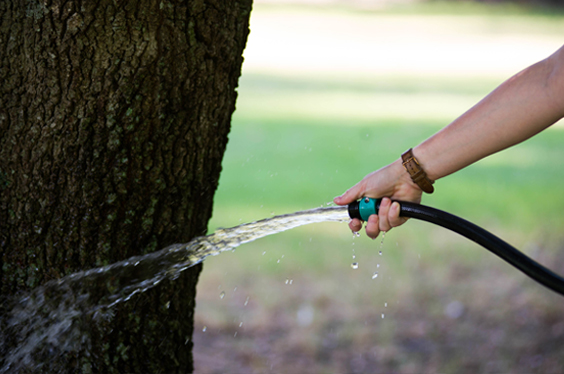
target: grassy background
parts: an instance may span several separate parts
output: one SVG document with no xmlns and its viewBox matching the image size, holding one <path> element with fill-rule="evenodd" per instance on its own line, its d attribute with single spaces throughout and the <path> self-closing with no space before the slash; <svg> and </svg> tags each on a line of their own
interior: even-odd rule
<svg viewBox="0 0 564 374">
<path fill-rule="evenodd" d="M 384 239 L 353 238 L 345 224 L 330 223 L 307 226 L 250 243 L 232 252 L 206 260 L 198 291 L 194 353 L 197 372 L 401 372 L 562 372 L 564 361 L 559 348 L 564 347 L 564 300 L 533 282 L 480 247 L 441 228 L 412 220 L 406 226 L 388 232 Z M 417 144 L 464 112 L 510 75 L 493 62 L 488 70 L 488 43 L 502 47 L 515 42 L 546 48 L 506 62 L 524 67 L 558 48 L 558 36 L 564 35 L 564 13 L 497 5 L 420 3 L 367 11 L 352 7 L 277 6 L 257 2 L 251 18 L 251 34 L 232 129 L 209 231 L 271 216 L 325 205 L 368 173 L 395 160 L 406 149 Z M 482 161 L 454 175 L 437 182 L 435 195 L 425 196 L 423 203 L 466 218 L 498 235 L 557 272 L 564 273 L 563 231 L 564 129 L 557 125 L 527 142 Z M 351 66 L 337 64 L 338 56 L 325 63 L 323 45 L 338 47 L 334 39 L 325 40 L 323 30 L 343 24 L 352 44 L 371 35 L 381 35 L 380 24 L 399 48 L 422 47 L 407 66 L 379 65 L 394 55 L 377 55 L 374 70 L 358 64 L 351 50 Z M 484 53 L 484 60 L 472 62 L 469 70 L 436 70 L 432 56 L 441 53 L 448 57 L 452 51 L 439 47 L 444 42 Z M 294 54 L 263 59 L 271 52 L 259 38 L 284 50 L 284 42 Z M 267 27 L 287 29 L 276 41 Z M 285 42 L 284 36 L 294 31 L 298 38 Z M 350 268 L 353 261 L 360 263 L 357 271 Z M 416 39 L 423 34 L 436 39 Z"/>
</svg>

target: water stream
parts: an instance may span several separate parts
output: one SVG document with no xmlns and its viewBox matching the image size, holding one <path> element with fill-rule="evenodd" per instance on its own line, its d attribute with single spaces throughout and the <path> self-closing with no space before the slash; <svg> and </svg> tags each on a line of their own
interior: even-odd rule
<svg viewBox="0 0 564 374">
<path fill-rule="evenodd" d="M 138 256 L 106 266 L 76 273 L 38 287 L 30 293 L 11 302 L 4 302 L 0 319 L 0 358 L 0 373 L 17 372 L 30 369 L 37 370 L 42 367 L 37 358 L 49 357 L 55 359 L 54 355 L 75 351 L 89 344 L 87 335 L 81 329 L 81 321 L 87 316 L 94 321 L 111 317 L 112 306 L 128 300 L 135 294 L 144 292 L 160 283 L 164 279 L 174 280 L 185 270 L 201 262 L 208 256 L 214 256 L 265 236 L 274 234 L 307 224 L 332 221 L 337 222 L 348 221 L 347 207 L 323 207 L 274 217 L 230 228 L 217 230 L 214 234 L 196 238 L 187 244 L 175 244 L 159 251 L 142 256 Z"/>
</svg>

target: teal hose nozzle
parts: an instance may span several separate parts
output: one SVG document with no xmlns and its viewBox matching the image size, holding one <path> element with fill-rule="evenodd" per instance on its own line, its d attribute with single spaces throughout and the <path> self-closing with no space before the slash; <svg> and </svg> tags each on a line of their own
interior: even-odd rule
<svg viewBox="0 0 564 374">
<path fill-rule="evenodd" d="M 381 201 L 381 199 L 376 199 L 365 197 L 357 201 L 353 202 L 348 205 L 348 212 L 351 219 L 357 218 L 363 221 L 368 221 L 368 217 L 374 214 L 378 214 L 379 209 Z"/>
</svg>

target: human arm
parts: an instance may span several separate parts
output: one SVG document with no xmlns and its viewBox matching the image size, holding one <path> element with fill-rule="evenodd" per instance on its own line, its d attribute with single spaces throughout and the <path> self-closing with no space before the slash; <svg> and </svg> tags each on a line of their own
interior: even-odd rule
<svg viewBox="0 0 564 374">
<path fill-rule="evenodd" d="M 473 107 L 446 127 L 414 148 L 413 153 L 431 180 L 437 180 L 455 172 L 481 159 L 525 140 L 550 126 L 564 116 L 564 46 L 551 56 L 529 67 L 506 81 Z M 339 205 L 345 205 L 364 196 L 377 198 L 382 197 L 419 203 L 421 199 L 422 191 L 411 179 L 403 167 L 401 158 L 393 163 L 368 175 L 341 196 L 335 198 L 334 202 Z M 399 204 L 390 204 L 390 199 L 383 199 L 378 215 L 371 216 L 366 225 L 366 234 L 374 239 L 381 232 L 403 224 L 407 219 L 399 217 Z M 351 221 L 350 226 L 353 231 L 359 231 L 363 224 L 357 219 Z"/>
</svg>

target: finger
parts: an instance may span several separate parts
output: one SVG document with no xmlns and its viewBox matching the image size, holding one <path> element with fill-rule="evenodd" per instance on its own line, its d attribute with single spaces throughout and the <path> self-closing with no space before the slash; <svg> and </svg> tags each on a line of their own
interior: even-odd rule
<svg viewBox="0 0 564 374">
<path fill-rule="evenodd" d="M 392 227 L 389 222 L 388 217 L 389 211 L 391 204 L 391 200 L 387 197 L 382 199 L 379 209 L 379 214 L 378 212 L 379 220 L 379 227 L 380 231 L 389 231 Z"/>
<path fill-rule="evenodd" d="M 379 216 L 374 214 L 375 215 L 370 215 L 368 220 L 366 224 L 366 233 L 370 238 L 374 239 L 378 236 L 380 232 L 379 225 Z"/>
<path fill-rule="evenodd" d="M 359 184 L 358 184 L 349 189 L 345 193 L 340 196 L 335 197 L 333 200 L 335 204 L 340 205 L 346 205 L 361 198 L 362 197 L 361 190 L 362 190 Z"/>
<path fill-rule="evenodd" d="M 390 223 L 391 227 L 397 227 L 401 225 L 407 221 L 409 219 L 406 217 L 400 217 L 400 213 L 401 209 L 399 202 L 398 203 L 397 201 L 392 203 L 388 213 L 388 222 Z"/>
<path fill-rule="evenodd" d="M 360 231 L 362 228 L 362 222 L 358 219 L 353 219 L 349 222 L 349 226 L 351 230 L 351 231 L 355 232 L 355 233 Z"/>
</svg>

